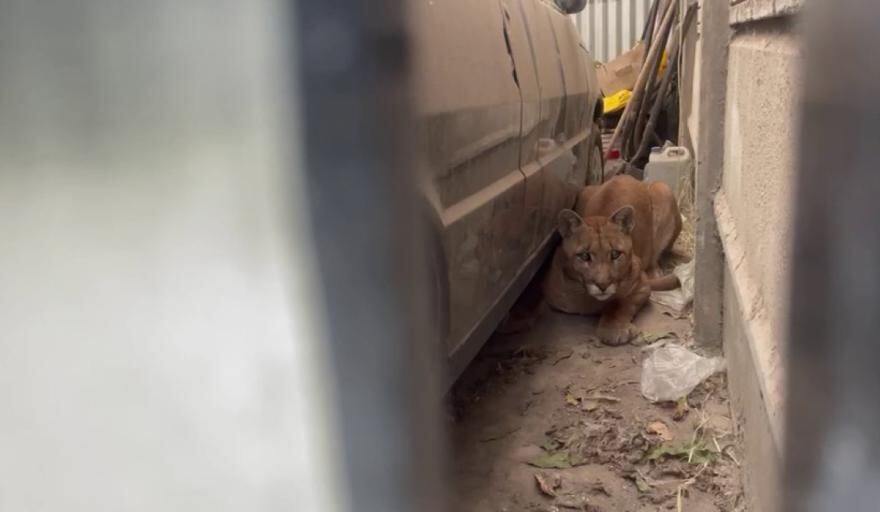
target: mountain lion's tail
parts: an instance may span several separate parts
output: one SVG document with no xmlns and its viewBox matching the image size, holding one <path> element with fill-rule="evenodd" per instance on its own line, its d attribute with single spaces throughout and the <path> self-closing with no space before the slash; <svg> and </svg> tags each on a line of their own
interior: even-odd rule
<svg viewBox="0 0 880 512">
<path fill-rule="evenodd" d="M 680 286 L 680 282 L 678 278 L 674 273 L 661 277 L 649 280 L 649 284 L 652 291 L 666 291 L 675 289 Z"/>
</svg>

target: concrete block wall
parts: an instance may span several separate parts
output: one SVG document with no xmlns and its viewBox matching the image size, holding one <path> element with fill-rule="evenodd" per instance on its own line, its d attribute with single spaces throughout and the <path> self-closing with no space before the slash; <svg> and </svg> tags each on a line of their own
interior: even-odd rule
<svg viewBox="0 0 880 512">
<path fill-rule="evenodd" d="M 793 189 L 795 173 L 794 156 L 796 144 L 798 93 L 800 89 L 800 51 L 791 9 L 780 14 L 766 5 L 774 2 L 747 2 L 733 8 L 730 14 L 732 30 L 728 51 L 724 133 L 724 161 L 720 189 L 714 199 L 717 225 L 724 251 L 723 344 L 731 362 L 730 381 L 734 407 L 741 418 L 749 468 L 745 475 L 751 511 L 779 510 L 779 481 L 784 431 L 785 342 L 789 299 L 789 283 L 791 262 Z M 747 13 L 738 8 L 750 7 Z"/>
<path fill-rule="evenodd" d="M 745 480 L 748 511 L 779 511 L 779 488 L 784 429 L 785 340 L 789 299 L 793 202 L 798 96 L 800 88 L 800 42 L 795 27 L 800 0 L 700 0 L 700 26 L 689 39 L 694 47 L 685 53 L 683 77 L 690 67 L 698 82 L 689 90 L 702 92 L 682 95 L 683 140 L 690 140 L 696 157 L 697 209 L 697 296 L 694 314 L 698 337 L 705 345 L 716 345 L 720 337 L 727 358 L 732 404 L 745 445 Z M 722 136 L 712 139 L 710 132 L 720 128 Z M 721 251 L 713 252 L 714 241 L 720 242 Z"/>
</svg>

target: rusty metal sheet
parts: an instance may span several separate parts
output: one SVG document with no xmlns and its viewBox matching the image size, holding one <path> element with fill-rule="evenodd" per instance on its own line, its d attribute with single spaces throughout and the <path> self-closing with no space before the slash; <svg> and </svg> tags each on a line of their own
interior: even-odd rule
<svg viewBox="0 0 880 512">
<path fill-rule="evenodd" d="M 609 62 L 631 48 L 641 39 L 646 20 L 652 4 L 652 0 L 588 0 L 584 10 L 575 16 L 576 22 L 586 47 L 596 59 L 602 62 Z"/>
</svg>

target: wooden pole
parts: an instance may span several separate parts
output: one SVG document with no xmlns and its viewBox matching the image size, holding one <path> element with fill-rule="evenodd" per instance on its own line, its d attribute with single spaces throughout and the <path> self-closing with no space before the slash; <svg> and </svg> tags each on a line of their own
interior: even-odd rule
<svg viewBox="0 0 880 512">
<path fill-rule="evenodd" d="M 675 37 L 672 43 L 667 67 L 665 72 L 649 116 L 648 122 L 644 129 L 638 149 L 633 156 L 633 160 L 637 160 L 646 154 L 649 146 L 650 135 L 655 128 L 658 116 L 664 99 L 667 93 L 672 77 L 678 66 L 678 55 L 681 49 L 681 38 Z M 696 11 L 695 5 L 691 4 L 688 8 L 683 20 L 677 31 L 680 35 L 687 32 L 690 23 Z"/>
<path fill-rule="evenodd" d="M 622 134 L 621 157 L 628 161 L 632 161 L 635 152 L 639 146 L 644 125 L 652 100 L 652 95 L 656 90 L 656 84 L 659 80 L 658 73 L 663 52 L 669 43 L 672 25 L 663 27 L 657 34 L 656 43 L 660 45 L 660 49 L 656 59 L 646 65 L 650 65 L 644 87 L 637 95 L 636 101 L 639 108 L 634 107 L 625 130 Z M 673 20 L 677 19 L 678 5 L 675 0 L 670 0 L 670 3 L 675 3 L 675 13 Z"/>
<path fill-rule="evenodd" d="M 654 30 L 657 20 L 658 14 L 661 10 L 661 4 L 664 0 L 653 0 L 642 35 L 641 40 L 645 42 L 646 50 L 650 48 Z"/>
<path fill-rule="evenodd" d="M 659 35 L 652 44 L 641 70 L 634 88 L 632 97 L 627 104 L 609 143 L 608 152 L 612 150 L 631 121 L 640 104 L 649 73 L 656 68 L 656 62 L 665 43 L 660 41 L 665 39 L 664 33 L 667 35 L 676 11 L 677 2 L 671 0 L 668 4 L 661 23 Z"/>
</svg>

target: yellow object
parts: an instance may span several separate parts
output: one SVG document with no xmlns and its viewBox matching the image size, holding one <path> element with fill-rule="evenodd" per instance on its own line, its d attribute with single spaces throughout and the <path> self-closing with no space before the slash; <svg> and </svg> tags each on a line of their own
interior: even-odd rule
<svg viewBox="0 0 880 512">
<path fill-rule="evenodd" d="M 628 89 L 621 89 L 614 93 L 603 98 L 603 114 L 613 113 L 623 109 L 630 100 L 632 95 L 632 91 Z M 661 54 L 659 66 L 658 67 L 658 78 L 661 77 L 668 63 L 668 56 L 665 50 Z"/>
<path fill-rule="evenodd" d="M 658 68 L 658 78 L 661 77 L 664 71 L 667 64 L 668 57 L 666 52 L 667 51 L 663 50 Z"/>
<path fill-rule="evenodd" d="M 622 89 L 611 95 L 603 98 L 603 114 L 613 113 L 624 108 L 629 101 L 632 95 L 631 91 L 627 89 Z"/>
</svg>

